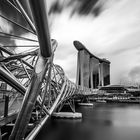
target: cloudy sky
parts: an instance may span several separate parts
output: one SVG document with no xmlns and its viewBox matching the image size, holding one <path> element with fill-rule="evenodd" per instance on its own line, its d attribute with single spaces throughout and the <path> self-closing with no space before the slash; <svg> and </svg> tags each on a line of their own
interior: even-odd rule
<svg viewBox="0 0 140 140">
<path fill-rule="evenodd" d="M 111 83 L 116 84 L 122 82 L 130 82 L 134 83 L 136 82 L 140 82 L 140 7 L 140 0 L 52 0 L 48 2 L 48 7 L 50 27 L 51 37 L 57 39 L 59 46 L 56 51 L 55 56 L 55 63 L 61 65 L 65 71 L 66 75 L 72 80 L 75 81 L 76 74 L 77 56 L 77 52 L 73 45 L 73 40 L 79 40 L 95 55 L 102 58 L 106 58 L 111 61 Z M 6 32 L 12 32 L 14 26 L 8 24 L 4 24 L 6 27 Z M 22 33 L 22 36 L 34 38 L 31 34 L 26 33 Z M 22 44 L 22 42 L 18 40 L 14 42 L 17 44 Z M 0 24 L 2 25 L 3 20 L 0 19 Z M 0 8 L 0 13 L 3 12 Z M 21 34 L 19 31 L 16 33 Z"/>
<path fill-rule="evenodd" d="M 78 40 L 82 42 L 92 53 L 102 58 L 108 58 L 111 62 L 111 83 L 114 84 L 122 82 L 140 82 L 140 7 L 140 0 L 96 0 L 82 0 L 68 1 L 61 0 L 56 2 L 53 7 L 54 9 L 50 17 L 53 19 L 51 30 L 52 37 L 57 39 L 59 43 L 59 48 L 57 49 L 55 61 L 61 64 L 65 70 L 67 75 L 72 79 L 76 78 L 75 77 L 76 67 L 76 62 L 77 58 L 76 57 L 77 53 L 73 45 L 73 40 Z"/>
</svg>

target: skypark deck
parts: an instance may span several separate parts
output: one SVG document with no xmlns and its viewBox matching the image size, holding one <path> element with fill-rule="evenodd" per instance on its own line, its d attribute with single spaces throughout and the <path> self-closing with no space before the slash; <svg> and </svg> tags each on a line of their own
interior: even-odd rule
<svg viewBox="0 0 140 140">
<path fill-rule="evenodd" d="M 89 51 L 82 43 L 78 41 L 74 41 L 73 43 L 75 47 L 78 51 L 83 50 L 87 51 L 89 53 L 90 57 L 93 57 L 97 59 L 98 60 L 100 61 L 98 62 L 105 62 L 110 64 L 110 60 L 109 62 L 108 60 L 104 58 L 102 59 L 96 56 Z"/>
</svg>

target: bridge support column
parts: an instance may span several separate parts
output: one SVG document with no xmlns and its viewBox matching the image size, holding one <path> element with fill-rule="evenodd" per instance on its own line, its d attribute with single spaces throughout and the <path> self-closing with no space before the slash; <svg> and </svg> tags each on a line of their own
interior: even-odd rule
<svg viewBox="0 0 140 140">
<path fill-rule="evenodd" d="M 68 101 L 67 101 L 61 104 L 57 111 L 58 112 L 53 112 L 52 116 L 56 118 L 64 118 L 75 119 L 82 118 L 82 113 L 79 113 L 75 111 L 75 103 L 73 99 Z M 64 108 L 63 107 L 67 106 L 68 107 L 69 106 L 72 112 L 63 112 L 62 110 L 62 112 L 60 111 Z"/>
<path fill-rule="evenodd" d="M 79 101 L 78 104 L 80 106 L 93 106 L 93 103 L 91 103 L 89 96 L 83 96 L 81 99 L 80 103 Z"/>
</svg>

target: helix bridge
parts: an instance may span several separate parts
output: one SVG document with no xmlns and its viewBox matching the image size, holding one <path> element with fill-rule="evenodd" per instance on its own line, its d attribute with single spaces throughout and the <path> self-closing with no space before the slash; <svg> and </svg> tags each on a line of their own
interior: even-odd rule
<svg viewBox="0 0 140 140">
<path fill-rule="evenodd" d="M 24 46 L 24 43 L 22 46 L 12 45 L 14 46 L 6 45 L 1 43 L 0 48 L 0 90 L 1 94 L 0 125 L 0 138 L 9 137 L 6 139 L 13 140 L 30 140 L 34 139 L 48 119 L 54 112 L 59 112 L 66 103 L 70 105 L 72 112 L 75 112 L 74 100 L 84 96 L 92 95 L 94 91 L 93 89 L 76 84 L 70 80 L 65 74 L 64 70 L 58 65 L 53 63 L 53 61 L 58 44 L 56 40 L 50 38 L 49 28 L 48 23 L 48 18 L 45 0 L 29 0 L 28 5 L 21 3 L 24 1 L 14 0 L 4 0 L 1 2 L 17 11 L 24 19 L 28 23 L 30 30 L 25 27 L 3 15 L 5 14 L 0 14 L 0 18 L 18 27 L 27 32 L 34 34 L 38 39 L 31 39 L 10 33 L 0 31 L 0 36 L 4 41 L 8 38 L 13 39 L 22 40 L 39 43 L 39 45 L 28 45 Z M 27 50 L 19 53 L 12 50 L 11 48 L 23 47 L 27 47 Z M 32 19 L 30 18 L 32 14 Z"/>
</svg>

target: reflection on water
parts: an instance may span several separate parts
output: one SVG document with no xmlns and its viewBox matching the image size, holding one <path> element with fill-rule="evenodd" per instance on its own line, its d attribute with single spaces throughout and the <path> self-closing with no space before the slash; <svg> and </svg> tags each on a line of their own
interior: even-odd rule
<svg viewBox="0 0 140 140">
<path fill-rule="evenodd" d="M 58 119 L 50 119 L 47 123 L 46 125 L 41 131 L 37 137 L 36 140 L 140 140 L 140 105 L 136 105 L 108 104 L 96 104 L 92 107 L 78 107 L 77 110 L 78 112 L 82 112 L 83 115 L 83 119 L 79 120 Z"/>
</svg>

